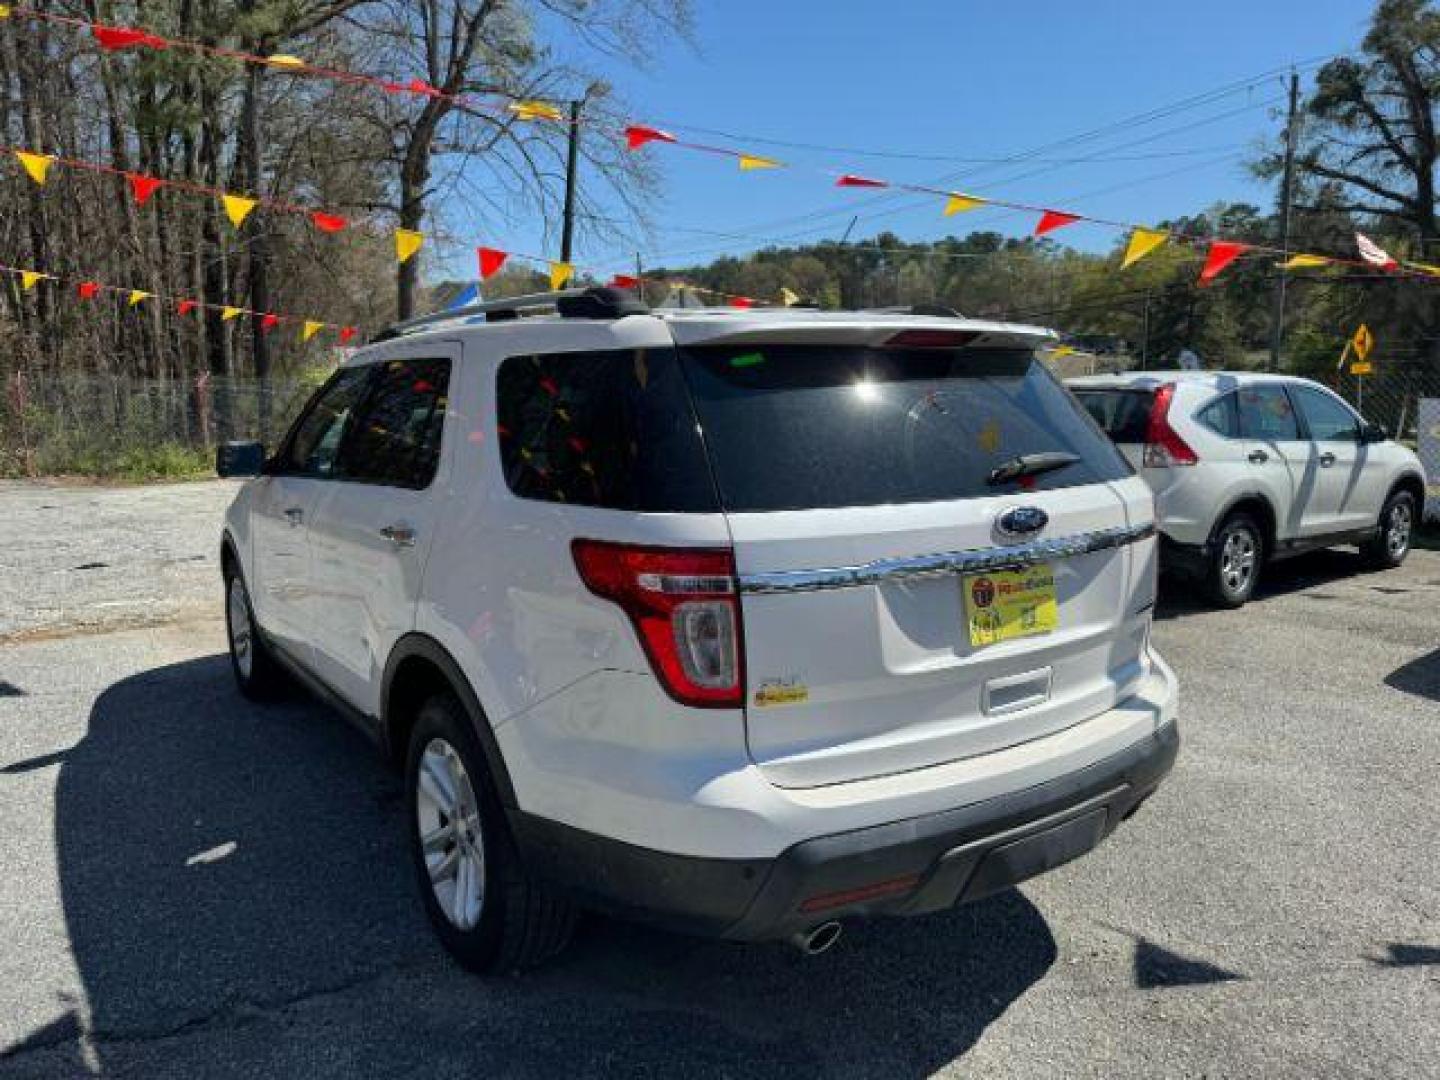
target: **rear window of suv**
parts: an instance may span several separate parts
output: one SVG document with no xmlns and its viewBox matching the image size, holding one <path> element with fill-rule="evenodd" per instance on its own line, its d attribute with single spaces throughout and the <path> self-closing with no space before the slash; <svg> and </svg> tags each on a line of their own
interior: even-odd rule
<svg viewBox="0 0 1440 1080">
<path fill-rule="evenodd" d="M 679 351 L 723 506 L 730 511 L 762 511 L 894 504 L 985 497 L 1016 490 L 1017 483 L 989 484 L 991 470 L 1021 455 L 1058 451 L 1076 454 L 1076 463 L 1024 479 L 1025 487 L 1046 490 L 1121 479 L 1131 474 L 1121 455 L 1029 349 L 908 349 L 789 344 L 691 347 Z"/>
<path fill-rule="evenodd" d="M 1073 392 L 1089 414 L 1114 441 L 1121 444 L 1141 444 L 1146 442 L 1149 421 L 1154 398 L 1154 391 L 1134 389 L 1077 389 Z"/>
</svg>

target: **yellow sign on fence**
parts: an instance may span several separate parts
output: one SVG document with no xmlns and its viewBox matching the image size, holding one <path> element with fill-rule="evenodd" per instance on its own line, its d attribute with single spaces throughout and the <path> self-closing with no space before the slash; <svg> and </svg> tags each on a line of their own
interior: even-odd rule
<svg viewBox="0 0 1440 1080">
<path fill-rule="evenodd" d="M 1373 374 L 1373 364 L 1366 362 L 1360 362 L 1356 361 L 1350 367 L 1350 373 L 1357 376 Z"/>
<path fill-rule="evenodd" d="M 1354 353 L 1363 361 L 1367 361 L 1374 346 L 1374 337 L 1367 325 L 1361 324 L 1355 332 L 1351 340 Z"/>
</svg>

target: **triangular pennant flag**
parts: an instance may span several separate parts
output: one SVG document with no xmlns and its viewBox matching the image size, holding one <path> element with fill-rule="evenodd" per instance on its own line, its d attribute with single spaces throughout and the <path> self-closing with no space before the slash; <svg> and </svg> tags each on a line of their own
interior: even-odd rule
<svg viewBox="0 0 1440 1080">
<path fill-rule="evenodd" d="M 115 51 L 135 47 L 147 47 L 155 49 L 165 49 L 168 44 L 165 40 L 138 29 L 126 27 L 116 27 L 93 24 L 90 28 L 94 38 L 101 48 L 107 51 Z"/>
<path fill-rule="evenodd" d="M 261 318 L 260 325 L 262 332 L 268 332 L 273 329 L 279 324 L 280 320 L 277 315 L 270 313 L 264 313 Z"/>
<path fill-rule="evenodd" d="M 1144 228 L 1136 228 L 1131 233 L 1122 263 L 1122 269 L 1130 266 L 1163 245 L 1169 238 L 1169 233 L 1163 230 Z"/>
<path fill-rule="evenodd" d="M 433 97 L 439 97 L 444 95 L 439 89 L 419 78 L 414 78 L 410 82 L 404 89 L 411 93 L 424 96 Z"/>
<path fill-rule="evenodd" d="M 491 277 L 500 270 L 508 258 L 508 253 L 502 250 L 485 247 L 477 247 L 477 254 L 481 279 L 485 280 Z"/>
<path fill-rule="evenodd" d="M 22 288 L 27 291 L 33 289 L 38 281 L 49 276 L 38 271 L 24 270 L 21 273 Z"/>
<path fill-rule="evenodd" d="M 56 158 L 52 155 L 40 154 L 26 151 L 16 150 L 15 155 L 31 179 L 38 185 L 43 186 L 46 182 L 49 170 Z"/>
<path fill-rule="evenodd" d="M 734 296 L 729 299 L 729 306 L 740 309 L 748 309 L 753 307 L 755 302 L 752 298 L 741 296 Z"/>
<path fill-rule="evenodd" d="M 1430 276 L 1440 276 L 1440 266 L 1428 264 L 1411 262 L 1406 264 L 1409 267 L 1420 270 L 1423 273 Z"/>
<path fill-rule="evenodd" d="M 1330 265 L 1332 260 L 1320 256 L 1305 254 L 1297 254 L 1292 256 L 1283 263 L 1279 264 L 1279 268 L 1287 270 L 1321 267 Z"/>
<path fill-rule="evenodd" d="M 150 298 L 153 294 L 137 289 L 132 289 L 129 294 L 128 301 L 128 305 L 132 307 L 137 306 L 145 300 Z"/>
<path fill-rule="evenodd" d="M 130 187 L 133 200 L 137 206 L 144 206 L 158 189 L 163 185 L 163 180 L 138 174 L 126 173 L 126 179 Z"/>
<path fill-rule="evenodd" d="M 274 54 L 266 57 L 266 63 L 273 67 L 292 70 L 306 67 L 306 63 L 302 58 L 288 54 Z"/>
<path fill-rule="evenodd" d="M 195 310 L 198 306 L 198 302 L 190 299 L 182 299 L 177 302 L 176 309 L 178 315 L 183 317 Z"/>
<path fill-rule="evenodd" d="M 631 275 L 615 274 L 610 283 L 612 287 L 629 290 L 637 290 L 641 284 L 640 278 Z"/>
<path fill-rule="evenodd" d="M 228 194 L 222 194 L 221 199 L 225 213 L 234 227 L 239 228 L 258 204 L 258 200 L 246 197 Z"/>
<path fill-rule="evenodd" d="M 549 284 L 552 291 L 559 290 L 569 281 L 573 274 L 573 265 L 567 262 L 559 261 L 552 261 L 549 265 Z"/>
<path fill-rule="evenodd" d="M 1199 279 L 1201 285 L 1208 284 L 1247 249 L 1249 245 L 1231 242 L 1217 241 L 1210 245 L 1206 261 L 1202 269 Z"/>
<path fill-rule="evenodd" d="M 527 121 L 546 120 L 560 122 L 564 118 L 560 109 L 552 104 L 540 101 L 518 101 L 510 104 L 508 108 L 518 119 Z"/>
<path fill-rule="evenodd" d="M 1079 216 L 1053 210 L 1044 210 L 1035 228 L 1033 236 L 1039 237 L 1080 220 Z"/>
<path fill-rule="evenodd" d="M 337 233 L 343 231 L 349 224 L 348 220 L 341 216 L 313 210 L 310 215 L 311 221 L 316 228 L 325 233 Z"/>
<path fill-rule="evenodd" d="M 86 300 L 92 299 L 98 292 L 100 288 L 99 284 L 92 281 L 82 281 L 77 286 L 77 292 L 80 298 Z"/>
<path fill-rule="evenodd" d="M 417 231 L 407 229 L 397 228 L 394 233 L 394 238 L 396 257 L 398 262 L 403 264 L 413 257 L 420 249 L 424 241 L 424 235 Z"/>
<path fill-rule="evenodd" d="M 238 317 L 242 310 L 237 307 L 231 306 L 223 306 L 221 313 L 222 321 L 231 321 Z"/>
<path fill-rule="evenodd" d="M 300 341 L 304 342 L 308 342 L 326 325 L 322 322 L 311 320 L 306 320 L 303 324 Z"/>
<path fill-rule="evenodd" d="M 659 142 L 674 143 L 678 140 L 674 135 L 659 129 L 642 125 L 631 125 L 625 128 L 628 149 L 633 151 L 642 147 L 650 142 Z"/>
<path fill-rule="evenodd" d="M 780 291 L 780 298 L 783 305 L 787 307 L 793 306 L 799 302 L 801 298 L 798 294 L 786 287 L 782 287 Z"/>
<path fill-rule="evenodd" d="M 1388 270 L 1395 269 L 1398 265 L 1397 261 L 1371 239 L 1361 233 L 1355 232 L 1356 245 L 1362 260 L 1369 264 Z"/>
<path fill-rule="evenodd" d="M 0 19 L 9 18 L 11 14 L 11 8 L 7 5 L 0 5 Z"/>
<path fill-rule="evenodd" d="M 341 328 L 338 333 L 339 342 L 343 344 L 347 343 L 353 339 L 357 333 L 357 328 L 353 326 L 346 326 Z"/>
<path fill-rule="evenodd" d="M 889 188 L 889 181 L 869 178 L 852 174 L 844 174 L 837 179 L 836 186 L 841 187 L 874 188 Z"/>
<path fill-rule="evenodd" d="M 781 167 L 782 163 L 775 160 L 748 154 L 739 154 L 739 168 L 743 171 L 773 169 Z"/>
<path fill-rule="evenodd" d="M 979 198 L 959 193 L 950 193 L 943 212 L 945 216 L 952 216 L 958 213 L 972 211 L 986 204 L 986 200 Z"/>
</svg>

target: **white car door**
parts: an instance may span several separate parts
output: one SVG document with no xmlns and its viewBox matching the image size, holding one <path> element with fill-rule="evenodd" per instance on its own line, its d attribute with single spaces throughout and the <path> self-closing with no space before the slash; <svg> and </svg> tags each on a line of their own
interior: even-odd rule
<svg viewBox="0 0 1440 1080">
<path fill-rule="evenodd" d="M 1337 533 L 1361 529 L 1376 523 L 1387 492 L 1385 472 L 1373 447 L 1361 442 L 1362 420 L 1344 402 L 1329 392 L 1316 387 L 1293 384 L 1289 388 L 1304 421 L 1319 468 L 1313 501 L 1315 518 L 1327 532 Z"/>
<path fill-rule="evenodd" d="M 1253 484 L 1268 498 L 1275 512 L 1277 539 L 1282 542 L 1325 532 L 1323 524 L 1317 519 L 1313 502 L 1319 469 L 1318 456 L 1309 440 L 1302 437 L 1294 407 L 1284 387 L 1278 383 L 1243 384 L 1238 391 L 1241 430 Z"/>
<path fill-rule="evenodd" d="M 310 526 L 313 589 L 308 604 L 308 628 L 314 642 L 315 674 L 348 702 L 368 715 L 378 715 L 378 688 L 386 660 L 396 640 L 414 628 L 415 608 L 440 506 L 446 496 L 439 473 L 450 373 L 458 355 L 458 346 L 427 344 L 423 354 L 388 358 L 376 362 L 369 394 L 356 412 L 340 452 L 330 490 Z"/>
<path fill-rule="evenodd" d="M 352 410 L 362 393 L 368 376 L 362 369 L 345 369 L 337 372 L 315 396 L 257 484 L 251 519 L 252 555 L 247 584 L 260 628 L 295 659 L 308 666 L 311 660 L 306 603 L 312 584 L 308 535 L 316 510 L 328 490 L 335 457 Z"/>
</svg>

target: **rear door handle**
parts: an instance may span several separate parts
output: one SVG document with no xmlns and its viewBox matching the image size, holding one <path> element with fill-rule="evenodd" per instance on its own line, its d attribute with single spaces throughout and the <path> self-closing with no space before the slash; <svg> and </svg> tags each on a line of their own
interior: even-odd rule
<svg viewBox="0 0 1440 1080">
<path fill-rule="evenodd" d="M 284 516 L 293 528 L 302 524 L 304 519 L 304 510 L 300 507 L 289 507 L 282 512 Z"/>
<path fill-rule="evenodd" d="M 397 547 L 413 547 L 416 540 L 415 530 L 409 526 L 399 523 L 386 526 L 380 529 L 380 535 L 391 541 Z"/>
<path fill-rule="evenodd" d="M 1248 461 L 1255 464 L 1262 464 L 1268 461 L 1269 456 L 1264 450 L 1253 450 L 1248 456 Z"/>
<path fill-rule="evenodd" d="M 1319 456 L 1319 464 L 1323 467 L 1330 467 L 1334 465 L 1337 459 L 1335 454 L 1330 452 L 1325 452 Z"/>
</svg>

